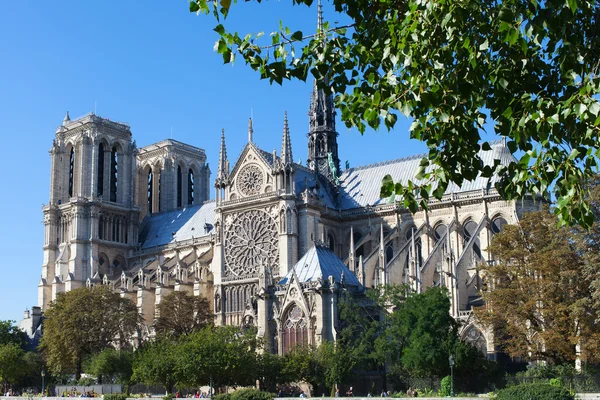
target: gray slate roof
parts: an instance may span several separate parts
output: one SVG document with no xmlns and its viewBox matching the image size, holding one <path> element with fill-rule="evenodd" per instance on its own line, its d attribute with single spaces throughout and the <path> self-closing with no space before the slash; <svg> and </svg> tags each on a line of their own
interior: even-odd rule
<svg viewBox="0 0 600 400">
<path fill-rule="evenodd" d="M 336 283 L 341 281 L 343 273 L 345 283 L 354 286 L 360 286 L 358 279 L 345 265 L 335 253 L 328 248 L 316 245 L 310 248 L 304 256 L 296 263 L 292 269 L 279 283 L 282 284 L 287 284 L 295 271 L 297 277 L 301 283 L 308 282 L 315 282 L 321 279 L 325 281 L 332 275 Z"/>
<path fill-rule="evenodd" d="M 395 182 L 400 182 L 404 184 L 409 180 L 419 183 L 414 178 L 418 171 L 421 159 L 427 155 L 423 154 L 354 168 L 343 171 L 340 177 L 342 193 L 340 205 L 342 209 L 348 209 L 380 204 L 386 200 L 379 197 L 382 180 L 386 174 L 390 174 Z M 506 165 L 516 160 L 502 141 L 490 143 L 492 149 L 488 151 L 480 150 L 479 154 L 485 165 L 494 165 L 494 159 L 499 159 L 502 164 Z M 465 181 L 461 187 L 451 183 L 446 190 L 446 194 L 473 191 L 493 187 L 498 178 L 489 179 L 478 176 L 474 181 Z"/>
<path fill-rule="evenodd" d="M 214 211 L 216 203 L 214 201 L 206 202 L 202 205 L 196 205 L 172 211 L 151 215 L 145 222 L 140 235 L 141 248 L 144 249 L 152 247 L 165 245 L 173 242 L 191 239 L 209 235 L 213 231 L 206 232 L 204 228 L 206 222 L 214 227 Z"/>
</svg>

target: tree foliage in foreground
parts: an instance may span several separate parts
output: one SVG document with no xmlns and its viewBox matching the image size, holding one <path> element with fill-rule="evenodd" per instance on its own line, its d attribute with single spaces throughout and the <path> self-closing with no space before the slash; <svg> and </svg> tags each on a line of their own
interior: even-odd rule
<svg viewBox="0 0 600 400">
<path fill-rule="evenodd" d="M 130 350 L 120 350 L 112 348 L 108 348 L 91 357 L 85 368 L 86 373 L 90 374 L 96 377 L 99 384 L 104 383 L 118 383 L 127 386 L 129 385 L 133 371 L 132 370 L 132 365 L 134 352 Z"/>
<path fill-rule="evenodd" d="M 92 288 L 83 287 L 67 292 L 58 294 L 56 300 L 52 302 L 45 314 L 43 325 L 44 333 L 41 340 L 41 348 L 47 361 L 49 369 L 55 374 L 68 373 L 75 373 L 77 380 L 81 375 L 84 359 L 110 347 L 125 348 L 130 347 L 132 336 L 138 332 L 141 320 L 136 306 L 131 300 L 121 297 L 106 286 L 97 286 Z"/>
<path fill-rule="evenodd" d="M 154 326 L 157 336 L 172 336 L 176 338 L 199 330 L 213 323 L 213 317 L 208 299 L 202 296 L 194 296 L 182 291 L 173 291 L 164 297 L 158 306 L 158 312 L 159 316 L 156 320 Z"/>
<path fill-rule="evenodd" d="M 498 262 L 494 265 L 484 266 L 483 271 L 487 284 L 491 290 L 482 292 L 487 306 L 476 311 L 481 322 L 495 328 L 503 350 L 512 356 L 518 356 L 537 361 L 546 361 L 552 364 L 572 363 L 576 357 L 576 345 L 580 343 L 583 359 L 588 362 L 598 362 L 600 351 L 600 323 L 597 318 L 598 310 L 593 297 L 593 283 L 597 284 L 598 264 L 589 265 L 587 252 L 598 252 L 598 247 L 590 248 L 591 243 L 584 238 L 589 233 L 558 226 L 555 216 L 547 209 L 525 214 L 517 225 L 507 225 L 502 232 L 494 236 L 490 251 Z M 595 276 L 585 271 L 595 269 Z"/>
<path fill-rule="evenodd" d="M 133 363 L 133 373 L 132 380 L 144 383 L 148 385 L 159 384 L 166 389 L 168 393 L 172 393 L 173 387 L 181 380 L 178 369 L 179 353 L 179 344 L 173 340 L 168 338 L 162 338 L 149 343 L 145 343 L 143 347 L 137 350 L 135 356 Z"/>
<path fill-rule="evenodd" d="M 306 80 L 309 71 L 320 80 L 320 86 L 335 95 L 335 102 L 346 125 L 364 133 L 366 126 L 392 128 L 401 114 L 411 119 L 410 137 L 427 143 L 429 151 L 421 163 L 421 169 L 412 182 L 395 183 L 388 177 L 382 191 L 384 195 L 399 194 L 408 208 L 426 207 L 429 196 L 441 197 L 451 182 L 461 185 L 481 174 L 487 178 L 495 174 L 501 178 L 496 186 L 505 199 L 521 198 L 527 193 L 547 195 L 552 191 L 558 201 L 555 210 L 561 223 L 577 222 L 585 226 L 592 224 L 593 214 L 585 198 L 585 180 L 594 174 L 600 152 L 600 104 L 597 97 L 600 92 L 600 36 L 596 28 L 600 23 L 599 1 L 531 0 L 480 1 L 474 0 L 388 0 L 382 1 L 332 0 L 335 9 L 346 24 L 335 26 L 325 23 L 319 35 L 309 34 L 284 27 L 270 35 L 270 41 L 260 41 L 262 33 L 245 35 L 224 28 L 224 20 L 233 9 L 231 1 L 190 0 L 190 11 L 215 15 L 217 23 L 214 29 L 220 36 L 214 47 L 227 64 L 239 56 L 264 79 L 281 84 L 284 79 Z M 478 154 L 481 139 L 485 141 L 486 128 L 506 138 L 511 151 L 519 159 L 507 166 L 484 166 Z M 292 0 L 293 4 L 310 6 L 314 0 Z M 489 144 L 484 141 L 482 149 L 489 149 Z"/>
</svg>

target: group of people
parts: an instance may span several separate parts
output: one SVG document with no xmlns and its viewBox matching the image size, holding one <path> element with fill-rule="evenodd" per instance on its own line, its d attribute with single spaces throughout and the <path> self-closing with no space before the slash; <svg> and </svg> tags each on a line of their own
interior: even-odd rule
<svg viewBox="0 0 600 400">
<path fill-rule="evenodd" d="M 209 397 L 208 393 L 204 392 L 195 391 L 195 393 L 188 393 L 184 396 L 178 391 L 177 390 L 175 397 L 178 398 L 207 398 Z"/>
</svg>

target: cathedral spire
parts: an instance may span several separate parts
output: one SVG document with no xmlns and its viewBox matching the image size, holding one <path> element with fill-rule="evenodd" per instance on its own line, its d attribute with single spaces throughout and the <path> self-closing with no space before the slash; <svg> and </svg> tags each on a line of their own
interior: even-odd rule
<svg viewBox="0 0 600 400">
<path fill-rule="evenodd" d="M 281 161 L 284 166 L 290 166 L 293 162 L 292 149 L 288 123 L 287 110 L 284 115 L 284 122 L 282 142 L 281 157 Z"/>
<path fill-rule="evenodd" d="M 323 29 L 323 16 L 322 5 L 321 0 L 318 0 L 317 10 L 318 10 L 317 30 L 317 34 L 320 36 L 321 36 Z"/>
<path fill-rule="evenodd" d="M 328 178 L 332 181 L 336 181 L 337 176 L 340 169 L 340 164 L 338 155 L 337 134 L 335 126 L 335 109 L 332 95 L 319 86 L 328 86 L 328 76 L 323 76 L 319 79 L 315 79 L 311 96 L 309 111 L 309 141 L 308 158 L 307 163 L 309 168 Z M 324 41 L 322 9 L 321 1 L 318 1 L 318 8 L 317 35 Z"/>
<path fill-rule="evenodd" d="M 248 127 L 248 141 L 249 143 L 253 142 L 253 123 L 252 118 L 249 118 Z"/>
<path fill-rule="evenodd" d="M 63 120 L 63 127 L 67 122 L 71 121 L 69 114 L 69 112 L 67 111 L 65 116 Z"/>
<path fill-rule="evenodd" d="M 215 182 L 216 185 L 223 184 L 226 179 L 227 179 L 229 171 L 225 141 L 225 134 L 223 128 L 221 138 L 221 142 L 219 156 L 217 176 Z"/>
</svg>

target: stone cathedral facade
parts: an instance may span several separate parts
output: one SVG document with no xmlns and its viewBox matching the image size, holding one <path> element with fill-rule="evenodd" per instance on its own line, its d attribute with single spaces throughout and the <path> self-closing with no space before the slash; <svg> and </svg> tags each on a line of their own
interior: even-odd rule
<svg viewBox="0 0 600 400">
<path fill-rule="evenodd" d="M 59 293 L 83 286 L 108 285 L 137 304 L 151 335 L 157 306 L 170 291 L 184 291 L 211 299 L 216 324 L 255 326 L 270 351 L 282 354 L 296 344 L 336 340 L 338 325 L 337 302 L 342 290 L 359 295 L 366 289 L 385 284 L 407 284 L 417 293 L 435 285 L 449 288 L 452 315 L 463 322 L 462 337 L 493 357 L 493 335 L 479 328 L 471 315 L 472 306 L 480 303 L 481 278 L 477 267 L 479 263 L 494 262 L 486 251 L 492 237 L 506 224 L 516 222 L 522 213 L 538 207 L 533 200 L 513 202 L 501 200 L 491 180 L 480 177 L 459 187 L 450 185 L 442 200 L 432 200 L 428 211 L 409 212 L 398 203 L 379 198 L 382 177 L 390 173 L 396 182 L 413 178 L 419 167 L 420 155 L 340 170 L 333 100 L 314 84 L 309 110 L 308 155 L 306 165 L 294 162 L 286 115 L 284 119 L 279 153 L 263 151 L 253 141 L 252 120 L 248 128 L 248 142 L 238 159 L 229 161 L 223 132 L 214 184 L 215 198 L 210 200 L 210 172 L 203 149 L 170 139 L 138 149 L 128 126 L 91 114 L 72 121 L 67 115 L 56 133 L 51 150 L 51 182 L 49 203 L 43 208 L 45 232 L 44 258 L 39 286 L 39 306 L 44 310 Z M 486 164 L 509 163 L 514 159 L 502 141 L 479 153 Z"/>
</svg>

